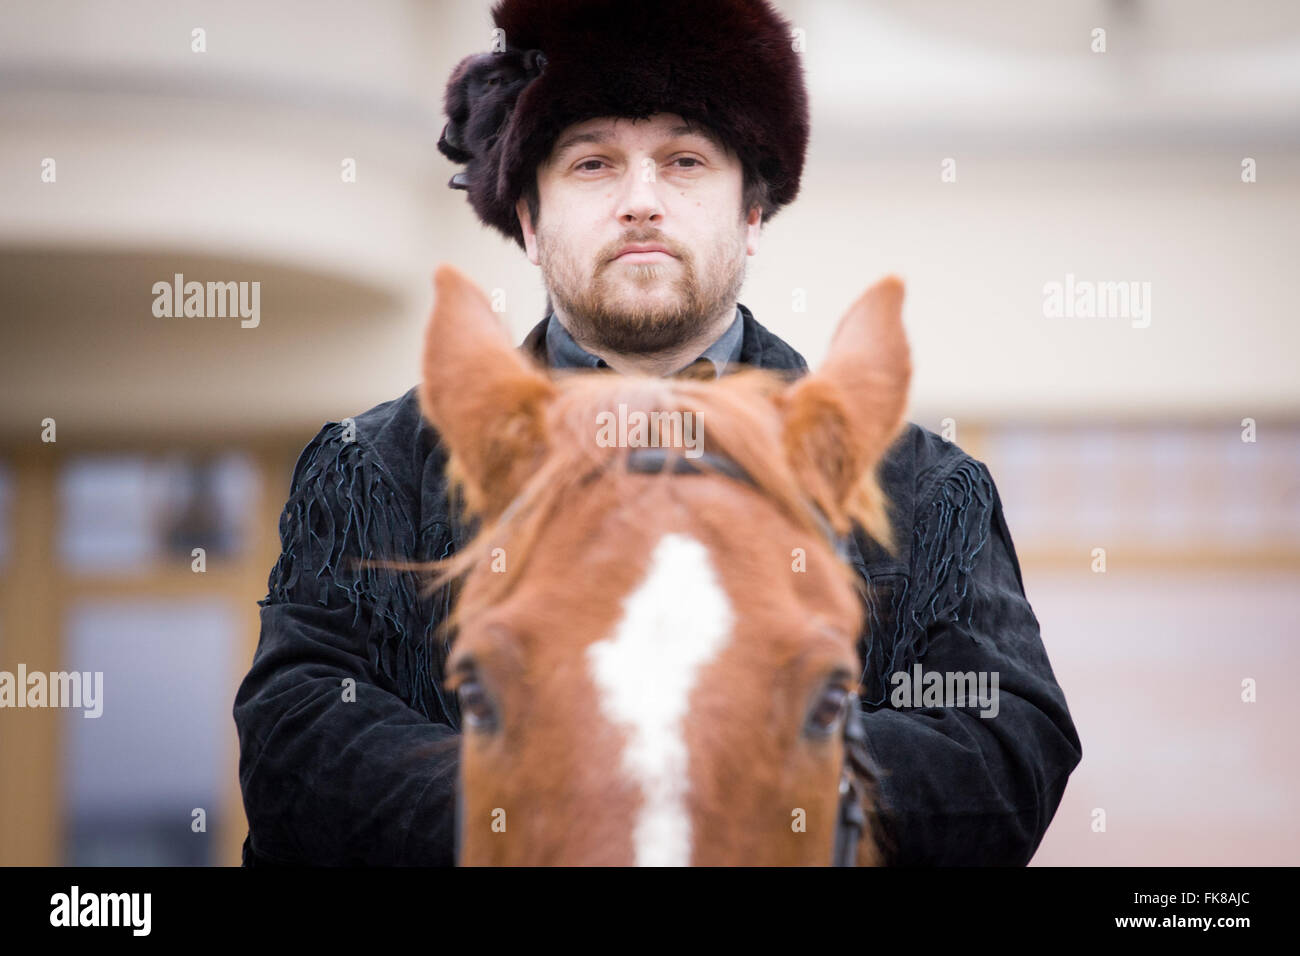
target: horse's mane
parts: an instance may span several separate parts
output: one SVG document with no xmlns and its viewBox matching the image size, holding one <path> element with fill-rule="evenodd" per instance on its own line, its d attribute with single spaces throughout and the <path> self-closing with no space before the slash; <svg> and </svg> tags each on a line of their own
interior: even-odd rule
<svg viewBox="0 0 1300 956">
<path fill-rule="evenodd" d="M 632 499 L 646 488 L 625 479 L 628 447 L 603 447 L 595 441 L 598 416 L 625 405 L 628 412 L 692 412 L 703 426 L 707 450 L 736 462 L 754 481 L 759 490 L 798 527 L 820 539 L 824 534 L 786 453 L 779 411 L 772 399 L 790 384 L 780 371 L 750 368 L 710 381 L 601 373 L 553 373 L 559 390 L 548 411 L 547 443 L 528 479 L 503 514 L 485 524 L 465 546 L 447 558 L 419 563 L 384 562 L 425 576 L 424 592 L 427 596 L 466 574 L 500 547 L 509 552 L 504 571 L 485 576 L 471 603 L 457 599 L 450 615 L 440 625 L 445 640 L 476 613 L 507 598 L 533 552 L 539 536 L 550 521 L 562 519 L 563 505 L 598 475 L 606 477 L 611 493 Z M 873 469 L 840 513 L 826 515 L 837 526 L 845 519 L 856 522 L 889 549 L 893 545 L 882 497 Z M 463 500 L 464 478 L 454 453 L 446 464 L 451 494 Z M 670 480 L 671 462 L 653 480 Z"/>
</svg>

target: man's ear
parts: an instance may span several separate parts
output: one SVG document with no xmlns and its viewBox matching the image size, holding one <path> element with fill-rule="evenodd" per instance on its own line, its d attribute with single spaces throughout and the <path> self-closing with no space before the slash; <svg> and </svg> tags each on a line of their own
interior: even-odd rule
<svg viewBox="0 0 1300 956">
<path fill-rule="evenodd" d="M 753 256 L 757 254 L 762 236 L 762 224 L 761 209 L 756 206 L 750 209 L 746 219 L 746 251 L 749 256 Z"/>
<path fill-rule="evenodd" d="M 426 331 L 419 398 L 422 413 L 436 429 L 449 452 L 456 476 L 463 482 L 467 509 L 490 519 L 497 517 L 536 469 L 548 448 L 546 412 L 556 390 L 551 380 L 512 345 L 508 334 L 482 290 L 455 267 L 440 264 L 434 276 L 435 301 Z"/>
<path fill-rule="evenodd" d="M 894 545 L 884 499 L 875 476 L 878 464 L 902 428 L 911 375 L 910 352 L 901 318 L 903 283 L 892 275 L 874 284 L 846 311 L 835 332 L 827 357 L 818 371 L 788 386 L 776 399 L 781 410 L 785 452 L 806 494 L 824 511 L 837 533 L 846 534 L 853 519 L 892 553 Z"/>
<path fill-rule="evenodd" d="M 539 265 L 540 261 L 535 232 L 535 225 L 532 220 L 526 199 L 521 196 L 516 203 L 516 214 L 520 224 L 521 233 L 524 239 L 525 251 L 530 262 L 535 265 Z"/>
</svg>

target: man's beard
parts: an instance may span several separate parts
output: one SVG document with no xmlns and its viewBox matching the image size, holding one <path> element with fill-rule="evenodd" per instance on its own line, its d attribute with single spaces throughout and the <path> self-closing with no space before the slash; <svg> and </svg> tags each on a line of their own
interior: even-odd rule
<svg viewBox="0 0 1300 956">
<path fill-rule="evenodd" d="M 589 275 L 562 249 L 555 249 L 539 235 L 539 260 L 552 303 L 565 314 L 569 331 L 579 343 L 623 354 L 651 354 L 666 351 L 701 333 L 728 307 L 734 309 L 746 273 L 742 237 L 731 249 L 714 249 L 702 273 L 692 251 L 677 244 L 664 243 L 678 259 L 651 263 L 619 263 L 611 259 L 623 245 L 636 242 L 663 242 L 662 237 L 651 235 L 628 235 L 599 252 L 594 277 Z M 639 297 L 638 288 L 648 292 Z"/>
</svg>

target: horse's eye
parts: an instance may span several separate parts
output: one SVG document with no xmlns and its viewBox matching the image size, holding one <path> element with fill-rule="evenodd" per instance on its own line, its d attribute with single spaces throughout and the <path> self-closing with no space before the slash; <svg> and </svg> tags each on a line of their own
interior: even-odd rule
<svg viewBox="0 0 1300 956">
<path fill-rule="evenodd" d="M 843 686 L 833 685 L 824 688 L 808 717 L 806 727 L 807 733 L 812 736 L 828 736 L 835 730 L 844 712 L 849 693 Z"/>
<path fill-rule="evenodd" d="M 477 730 L 486 731 L 494 730 L 496 726 L 496 714 L 486 690 L 479 681 L 473 678 L 467 678 L 458 685 L 457 692 L 461 713 L 467 725 Z"/>
</svg>

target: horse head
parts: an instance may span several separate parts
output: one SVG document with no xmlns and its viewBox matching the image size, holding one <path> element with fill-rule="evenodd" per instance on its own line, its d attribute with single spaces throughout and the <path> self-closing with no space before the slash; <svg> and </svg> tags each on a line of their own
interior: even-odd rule
<svg viewBox="0 0 1300 956">
<path fill-rule="evenodd" d="M 440 565 L 436 583 L 459 579 L 446 684 L 458 694 L 462 716 L 459 855 L 460 864 L 660 865 L 829 864 L 847 761 L 842 737 L 861 672 L 856 646 L 864 623 L 860 576 L 836 553 L 836 540 L 859 527 L 891 551 L 893 538 L 876 468 L 903 425 L 911 365 L 901 320 L 902 284 L 891 276 L 867 290 L 841 319 L 825 362 L 816 372 L 795 380 L 771 370 L 747 369 L 710 381 L 544 370 L 515 348 L 482 291 L 453 267 L 441 266 L 435 276 L 436 299 L 426 334 L 420 407 L 449 450 L 449 473 L 481 528 L 466 548 Z M 879 862 L 870 832 L 860 845 L 858 863 Z"/>
</svg>

